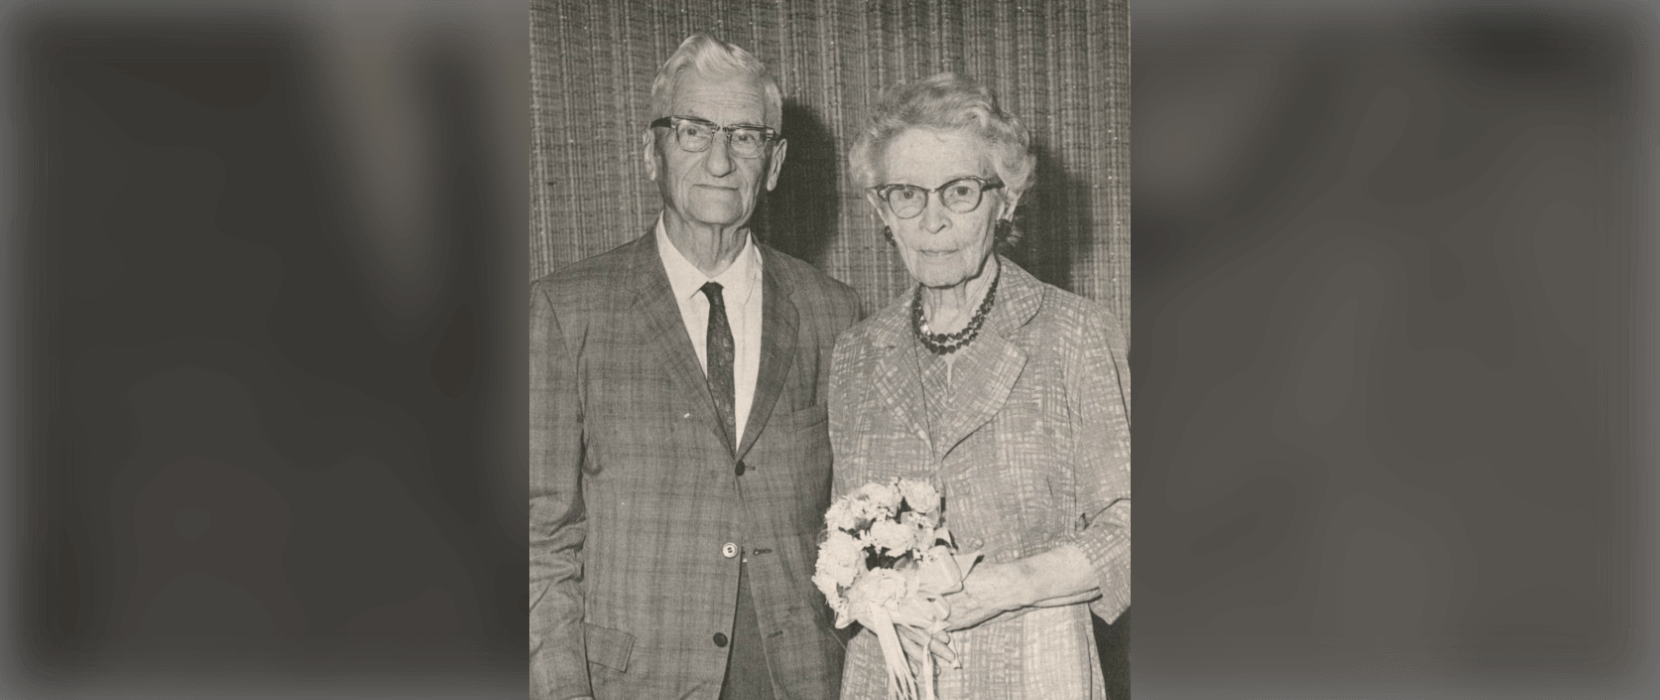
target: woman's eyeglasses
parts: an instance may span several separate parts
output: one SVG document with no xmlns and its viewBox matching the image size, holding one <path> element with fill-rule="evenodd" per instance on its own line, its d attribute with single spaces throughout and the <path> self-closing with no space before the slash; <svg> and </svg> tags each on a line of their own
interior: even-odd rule
<svg viewBox="0 0 1660 700">
<path fill-rule="evenodd" d="M 975 177 L 966 177 L 950 181 L 933 190 L 914 185 L 902 184 L 888 184 L 870 188 L 884 200 L 897 217 L 908 219 L 920 215 L 926 206 L 930 192 L 938 194 L 942 203 L 948 210 L 958 213 L 968 213 L 977 209 L 981 202 L 985 191 L 1002 187 L 1003 183 L 998 180 Z"/>
<path fill-rule="evenodd" d="M 717 133 L 725 132 L 727 147 L 732 155 L 745 158 L 756 158 L 762 155 L 768 143 L 778 138 L 777 132 L 768 127 L 752 125 L 721 126 L 703 119 L 681 116 L 668 116 L 657 119 L 650 124 L 651 128 L 665 127 L 674 131 L 680 149 L 689 152 L 703 152 L 709 148 Z"/>
</svg>

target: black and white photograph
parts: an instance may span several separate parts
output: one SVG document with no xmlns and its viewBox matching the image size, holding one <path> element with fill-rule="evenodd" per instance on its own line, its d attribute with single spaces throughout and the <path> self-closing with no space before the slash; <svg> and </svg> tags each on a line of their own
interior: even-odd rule
<svg viewBox="0 0 1660 700">
<path fill-rule="evenodd" d="M 531 3 L 530 480 L 530 694 L 545 700 L 649 698 L 766 699 L 1128 698 L 1128 613 L 1131 603 L 1128 3 L 577 3 Z"/>
<path fill-rule="evenodd" d="M 1657 215 L 1660 3 L 1628 0 L 352 0 L 0 0 L 0 698 L 711 700 L 1181 699 L 1644 700 L 1660 696 L 1660 403 Z M 1140 540 L 1131 541 L 1131 492 L 1142 497 Z"/>
</svg>

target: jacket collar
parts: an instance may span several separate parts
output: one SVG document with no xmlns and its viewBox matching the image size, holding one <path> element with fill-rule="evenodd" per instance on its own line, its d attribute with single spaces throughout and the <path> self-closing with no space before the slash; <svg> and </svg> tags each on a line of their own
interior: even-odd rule
<svg viewBox="0 0 1660 700">
<path fill-rule="evenodd" d="M 982 331 L 982 338 L 989 333 L 1008 338 L 1033 319 L 1041 306 L 1044 284 L 1005 257 L 997 255 L 1001 277 L 998 282 L 997 298 Z M 908 347 L 915 342 L 911 322 L 911 304 L 918 286 L 913 284 L 898 298 L 871 318 L 873 342 L 880 348 Z"/>
<path fill-rule="evenodd" d="M 931 433 L 928 429 L 922 377 L 916 358 L 916 343 L 909 313 L 915 286 L 872 318 L 872 338 L 879 351 L 874 377 L 877 394 L 906 430 L 926 439 L 931 445 L 935 459 L 941 461 L 961 441 L 995 416 L 1007 399 L 1027 360 L 1026 352 L 1011 339 L 1034 318 L 1041 307 L 1045 285 L 1007 259 L 999 256 L 1000 276 L 995 303 L 979 336 L 953 359 L 954 390 Z"/>
</svg>

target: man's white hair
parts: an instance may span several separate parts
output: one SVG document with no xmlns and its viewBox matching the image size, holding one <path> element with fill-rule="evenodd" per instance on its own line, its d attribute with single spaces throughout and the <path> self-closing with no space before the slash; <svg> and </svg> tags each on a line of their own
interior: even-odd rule
<svg viewBox="0 0 1660 700">
<path fill-rule="evenodd" d="M 651 86 L 651 119 L 670 116 L 677 82 L 681 73 L 689 68 L 704 76 L 730 76 L 758 81 L 763 88 L 765 125 L 777 130 L 781 128 L 781 91 L 764 64 L 744 49 L 704 34 L 694 34 L 685 40 L 660 68 Z"/>
</svg>

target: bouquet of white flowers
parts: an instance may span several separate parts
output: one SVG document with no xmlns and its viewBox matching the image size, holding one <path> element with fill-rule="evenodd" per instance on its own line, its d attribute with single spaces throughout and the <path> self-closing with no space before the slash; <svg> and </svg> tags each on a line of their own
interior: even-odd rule
<svg viewBox="0 0 1660 700">
<path fill-rule="evenodd" d="M 885 482 L 869 483 L 837 500 L 826 512 L 828 534 L 819 551 L 814 581 L 837 614 L 836 627 L 843 628 L 855 620 L 877 635 L 888 673 L 889 697 L 919 700 L 934 700 L 934 656 L 955 667 L 956 659 L 945 628 L 949 609 L 942 596 L 961 590 L 962 581 L 979 558 L 979 553 L 958 553 L 942 520 L 940 493 L 926 481 L 896 478 Z M 899 636 L 903 635 L 915 644 L 917 658 L 908 658 Z"/>
</svg>

